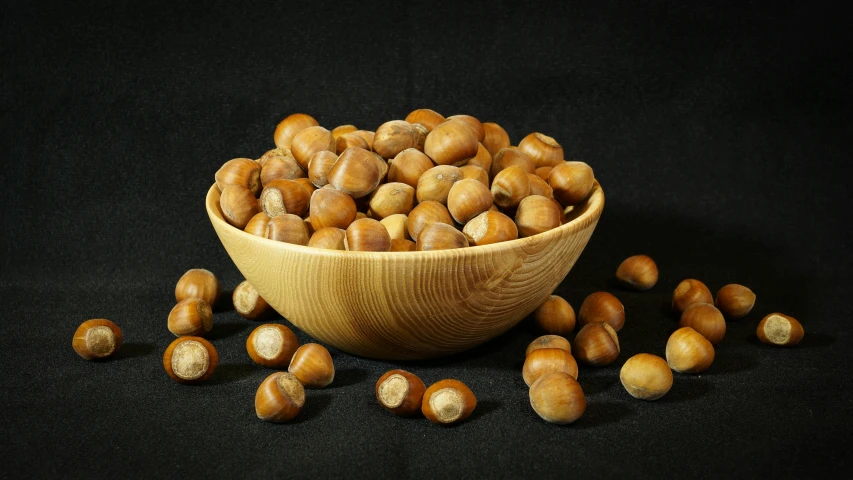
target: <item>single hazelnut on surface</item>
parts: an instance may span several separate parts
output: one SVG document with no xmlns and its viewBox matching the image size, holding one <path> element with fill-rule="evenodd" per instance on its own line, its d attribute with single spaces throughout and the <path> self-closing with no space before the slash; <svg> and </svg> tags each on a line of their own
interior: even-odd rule
<svg viewBox="0 0 853 480">
<path fill-rule="evenodd" d="M 222 191 L 220 197 L 220 206 L 224 219 L 233 226 L 242 230 L 248 223 L 254 215 L 260 211 L 258 201 L 253 193 L 247 187 L 236 185 L 227 185 Z"/>
<path fill-rule="evenodd" d="M 473 165 L 469 163 L 470 164 L 460 167 L 460 172 L 461 176 L 460 179 L 472 179 L 477 181 L 481 183 L 488 189 L 490 184 L 489 180 L 489 176 L 486 170 L 477 165 Z M 491 202 L 491 196 L 490 199 Z"/>
<path fill-rule="evenodd" d="M 461 121 L 467 124 L 474 132 L 476 136 L 478 142 L 483 142 L 485 137 L 485 131 L 483 126 L 481 122 L 476 118 L 470 115 L 458 114 L 460 115 L 453 115 L 447 118 L 448 121 L 453 120 Z"/>
<path fill-rule="evenodd" d="M 431 109 L 416 109 L 407 115 L 405 121 L 412 124 L 419 124 L 425 127 L 428 132 L 433 130 L 437 126 L 446 121 L 445 117 Z"/>
<path fill-rule="evenodd" d="M 692 304 L 682 314 L 680 319 L 679 326 L 692 328 L 706 338 L 713 345 L 720 343 L 724 338 L 726 330 L 726 323 L 722 314 L 717 308 L 710 304 L 706 303 Z"/>
<path fill-rule="evenodd" d="M 542 179 L 547 182 L 548 181 L 548 177 L 553 167 L 547 166 L 543 167 L 540 167 L 536 168 L 535 173 L 538 176 Z"/>
<path fill-rule="evenodd" d="M 308 172 L 308 164 L 312 156 L 319 151 L 327 150 L 333 153 L 336 152 L 336 143 L 330 131 L 320 126 L 311 126 L 297 133 L 293 138 L 290 149 L 294 157 L 304 171 Z"/>
<path fill-rule="evenodd" d="M 499 151 L 493 156 L 490 173 L 493 178 L 500 172 L 512 166 L 516 166 L 520 168 L 526 173 L 535 173 L 535 166 L 531 158 L 525 153 L 516 147 L 505 147 Z"/>
<path fill-rule="evenodd" d="M 293 179 L 305 177 L 305 173 L 301 168 L 289 149 L 284 149 L 276 148 L 265 153 L 257 162 L 261 165 L 260 180 L 263 187 L 270 182 L 277 179 Z"/>
<path fill-rule="evenodd" d="M 346 229 L 356 218 L 357 208 L 355 201 L 347 194 L 341 191 L 334 189 L 324 189 L 317 189 L 312 195 L 309 203 L 310 207 L 309 209 L 311 224 L 317 230 L 328 227 L 334 227 L 342 229 Z"/>
<path fill-rule="evenodd" d="M 492 160 L 492 156 L 486 148 L 481 144 L 480 144 L 476 155 L 468 160 L 467 164 L 459 168 L 463 168 L 468 166 L 481 168 L 488 174 L 491 170 Z"/>
<path fill-rule="evenodd" d="M 757 296 L 748 288 L 742 285 L 736 284 L 728 284 L 721 288 L 716 295 L 715 303 L 718 309 L 726 316 L 733 319 L 739 319 L 744 317 L 752 310 Z"/>
<path fill-rule="evenodd" d="M 407 227 L 410 237 L 416 240 L 422 229 L 427 226 L 434 223 L 442 223 L 453 226 L 453 220 L 446 206 L 436 201 L 425 201 L 420 203 L 408 214 Z"/>
<path fill-rule="evenodd" d="M 623 366 L 620 371 L 620 379 L 623 386 L 630 395 L 638 399 L 651 401 L 659 399 L 671 389 L 673 382 L 672 370 L 664 359 L 656 355 L 641 353 L 630 358 Z"/>
<path fill-rule="evenodd" d="M 764 317 L 758 325 L 756 333 L 758 338 L 761 342 L 769 345 L 782 346 L 793 346 L 799 343 L 804 336 L 804 330 L 799 321 L 792 317 L 779 313 L 773 313 Z"/>
<path fill-rule="evenodd" d="M 380 166 L 372 152 L 358 147 L 351 147 L 342 152 L 338 159 L 328 172 L 327 178 L 329 183 L 336 189 L 348 194 L 355 199 L 363 197 L 372 192 L 379 184 L 383 174 L 380 170 Z"/>
<path fill-rule="evenodd" d="M 574 310 L 571 306 L 564 298 L 556 295 L 550 295 L 534 312 L 534 318 L 538 326 L 544 331 L 551 334 L 562 335 L 568 335 L 575 329 L 576 319 Z"/>
<path fill-rule="evenodd" d="M 548 349 L 552 348 L 561 349 L 571 353 L 571 343 L 563 336 L 550 334 L 541 336 L 532 341 L 528 346 L 524 356 L 529 356 L 534 351 L 540 349 Z"/>
<path fill-rule="evenodd" d="M 417 250 L 416 243 L 411 240 L 407 239 L 401 239 L 397 238 L 391 240 L 391 252 L 400 252 L 415 251 Z"/>
<path fill-rule="evenodd" d="M 208 380 L 213 374 L 219 362 L 219 357 L 217 351 L 211 343 L 203 338 L 195 336 L 181 336 L 172 342 L 165 351 L 163 359 L 163 365 L 170 378 L 177 382 L 185 384 L 197 384 Z"/>
<path fill-rule="evenodd" d="M 526 197 L 519 203 L 515 218 L 520 237 L 527 237 L 548 231 L 561 225 L 561 210 L 557 203 L 551 199 L 537 195 L 531 195 Z"/>
<path fill-rule="evenodd" d="M 307 228 L 303 219 L 297 215 L 289 214 L 284 214 L 271 218 L 267 226 L 265 238 L 286 243 L 306 246 L 310 238 Z"/>
<path fill-rule="evenodd" d="M 232 301 L 235 311 L 244 318 L 251 320 L 259 319 L 271 314 L 272 309 L 268 303 L 261 297 L 257 291 L 248 281 L 244 280 L 234 290 L 232 294 Z"/>
<path fill-rule="evenodd" d="M 438 165 L 452 165 L 461 166 L 477 154 L 480 144 L 476 133 L 472 127 L 463 121 L 459 120 L 449 120 L 438 125 L 427 135 L 424 145 L 424 152 Z"/>
<path fill-rule="evenodd" d="M 484 130 L 484 138 L 481 142 L 490 154 L 490 155 L 494 156 L 498 151 L 511 145 L 510 139 L 505 129 L 496 123 L 490 122 L 483 122 L 482 126 Z"/>
<path fill-rule="evenodd" d="M 268 368 L 287 369 L 296 351 L 299 347 L 299 342 L 295 334 L 288 327 L 278 324 L 264 324 L 255 328 L 248 337 L 246 344 L 247 353 L 254 363 Z"/>
<path fill-rule="evenodd" d="M 369 205 L 374 218 L 380 220 L 386 217 L 396 214 L 408 214 L 412 209 L 414 204 L 415 190 L 412 186 L 398 182 L 390 182 L 380 185 L 371 195 Z"/>
<path fill-rule="evenodd" d="M 523 378 L 527 386 L 531 385 L 540 377 L 548 373 L 557 372 L 562 372 L 570 375 L 576 379 L 578 375 L 578 365 L 571 353 L 563 349 L 557 348 L 541 348 L 531 352 L 526 357 L 522 371 Z"/>
<path fill-rule="evenodd" d="M 264 212 L 270 217 L 273 217 L 287 213 L 302 216 L 308 211 L 309 202 L 311 197 L 311 192 L 306 189 L 303 185 L 294 180 L 280 179 L 272 181 L 265 186 L 260 196 L 260 202 Z"/>
<path fill-rule="evenodd" d="M 346 250 L 345 245 L 345 230 L 335 227 L 324 227 L 314 232 L 309 239 L 308 246 L 316 248 L 335 250 Z"/>
<path fill-rule="evenodd" d="M 416 247 L 418 251 L 442 250 L 460 248 L 464 248 L 469 246 L 465 235 L 454 227 L 443 223 L 433 223 L 423 228 L 417 238 Z"/>
<path fill-rule="evenodd" d="M 396 239 L 410 239 L 407 227 L 408 217 L 404 214 L 392 214 L 379 221 L 387 230 L 392 241 Z"/>
<path fill-rule="evenodd" d="M 582 416 L 586 408 L 586 401 L 581 387 L 575 378 L 565 372 L 553 372 L 542 376 L 529 387 L 529 400 L 532 408 L 542 419 L 550 423 L 559 424 L 568 424 L 574 422 Z"/>
<path fill-rule="evenodd" d="M 298 133 L 306 128 L 319 125 L 316 119 L 309 115 L 300 113 L 295 113 L 282 120 L 277 126 L 274 133 L 274 141 L 276 146 L 280 148 L 290 148 L 293 137 Z"/>
<path fill-rule="evenodd" d="M 503 208 L 511 208 L 519 205 L 522 200 L 530 194 L 530 188 L 529 179 L 526 172 L 520 166 L 514 165 L 500 171 L 493 179 L 491 186 L 491 192 L 493 197 L 494 203 Z"/>
<path fill-rule="evenodd" d="M 370 144 L 365 137 L 358 133 L 353 132 L 344 134 L 336 138 L 335 147 L 335 153 L 339 154 L 348 148 L 353 147 L 357 147 L 369 150 L 373 150 Z"/>
<path fill-rule="evenodd" d="M 328 184 L 328 174 L 333 165 L 338 159 L 338 155 L 332 152 L 325 150 L 317 152 L 309 159 L 308 168 L 308 178 L 315 187 L 320 188 Z"/>
<path fill-rule="evenodd" d="M 548 183 L 552 187 L 554 197 L 564 206 L 576 205 L 584 201 L 589 195 L 592 190 L 595 178 L 592 169 L 586 163 L 577 161 L 559 162 L 553 168 L 548 175 Z"/>
<path fill-rule="evenodd" d="M 224 191 L 225 187 L 229 185 L 237 185 L 245 187 L 255 196 L 261 191 L 261 167 L 259 163 L 247 158 L 236 158 L 225 162 L 215 174 L 215 180 L 220 192 Z"/>
<path fill-rule="evenodd" d="M 608 365 L 615 361 L 620 352 L 620 347 L 616 331 L 608 323 L 592 323 L 586 325 L 579 331 L 574 340 L 572 352 L 577 359 L 585 364 L 595 367 L 600 367 Z"/>
<path fill-rule="evenodd" d="M 123 337 L 122 331 L 116 324 L 109 320 L 105 319 L 90 319 L 79 325 L 74 334 L 72 342 L 72 347 L 76 353 L 86 360 L 99 360 L 108 358 L 115 354 L 119 349 L 121 345 Z"/>
<path fill-rule="evenodd" d="M 468 418 L 476 407 L 477 400 L 470 388 L 460 381 L 453 379 L 444 379 L 433 384 L 424 392 L 421 408 L 422 413 L 427 419 L 436 424 L 449 425 L 456 424 Z"/>
<path fill-rule="evenodd" d="M 715 354 L 713 345 L 702 335 L 689 327 L 682 327 L 675 331 L 669 338 L 666 345 L 666 356 L 667 362 L 671 369 L 680 373 L 699 373 L 708 369 L 714 360 Z"/>
<path fill-rule="evenodd" d="M 653 259 L 646 255 L 636 255 L 627 258 L 621 262 L 616 272 L 616 279 L 625 287 L 640 291 L 644 291 L 650 289 L 657 283 L 658 277 L 658 269 Z"/>
<path fill-rule="evenodd" d="M 264 237 L 267 225 L 270 219 L 271 218 L 262 211 L 253 216 L 249 221 L 244 229 L 244 231 L 253 235 Z"/>
<path fill-rule="evenodd" d="M 422 152 L 412 148 L 410 148 L 402 151 L 395 157 L 390 162 L 388 174 L 388 181 L 404 183 L 413 187 L 417 187 L 419 178 L 427 171 L 435 166 L 428 156 Z"/>
<path fill-rule="evenodd" d="M 338 139 L 342 135 L 354 132 L 359 129 L 355 126 L 350 124 L 341 125 L 336 127 L 331 130 L 332 135 L 334 139 Z"/>
<path fill-rule="evenodd" d="M 711 293 L 707 286 L 699 280 L 693 279 L 686 279 L 679 283 L 674 291 L 672 301 L 672 306 L 678 313 L 682 313 L 690 306 L 697 303 L 704 303 L 713 304 L 713 299 Z"/>
<path fill-rule="evenodd" d="M 586 297 L 579 310 L 578 315 L 578 320 L 581 326 L 593 323 L 603 322 L 608 324 L 617 332 L 621 330 L 625 321 L 625 312 L 624 307 L 620 301 L 613 295 L 607 292 L 595 292 Z"/>
<path fill-rule="evenodd" d="M 178 302 L 169 314 L 167 322 L 168 330 L 176 336 L 201 336 L 205 335 L 211 331 L 213 324 L 213 318 L 211 306 L 206 302 L 198 298 L 189 298 Z"/>
<path fill-rule="evenodd" d="M 439 165 L 424 172 L 418 180 L 416 187 L 416 196 L 419 204 L 431 200 L 446 205 L 450 189 L 461 177 L 461 172 L 460 168 L 450 165 Z"/>
<path fill-rule="evenodd" d="M 460 224 L 464 224 L 476 216 L 488 210 L 493 203 L 491 193 L 488 187 L 478 180 L 472 179 L 460 179 L 453 184 L 448 192 L 447 205 L 449 211 L 454 219 Z"/>
<path fill-rule="evenodd" d="M 546 181 L 542 179 L 538 176 L 532 173 L 527 173 L 528 177 L 530 186 L 530 195 L 538 195 L 543 196 L 547 198 L 553 198 L 553 191 Z"/>
<path fill-rule="evenodd" d="M 509 217 L 502 213 L 497 211 L 489 210 L 478 215 L 467 222 L 463 228 L 463 233 L 466 237 L 470 245 L 476 246 L 497 243 L 505 241 L 514 240 L 518 238 L 518 231 L 515 222 Z"/>
<path fill-rule="evenodd" d="M 294 354 L 287 370 L 298 378 L 303 385 L 310 388 L 322 388 L 330 384 L 334 380 L 335 370 L 331 356 L 326 348 L 316 343 L 309 343 L 299 347 Z"/>
<path fill-rule="evenodd" d="M 373 142 L 373 151 L 385 159 L 394 158 L 405 149 L 412 148 L 423 150 L 424 141 L 427 131 L 422 125 L 420 130 L 407 121 L 401 120 L 392 120 L 381 125 L 376 129 Z"/>
<path fill-rule="evenodd" d="M 345 241 L 346 250 L 351 251 L 369 251 L 386 252 L 390 251 L 391 245 L 391 238 L 386 228 L 378 221 L 374 219 L 365 218 L 356 220 L 349 225 L 346 230 Z"/>
<path fill-rule="evenodd" d="M 387 372 L 380 377 L 375 386 L 375 393 L 377 400 L 381 406 L 393 414 L 400 416 L 413 416 L 421 411 L 422 402 L 426 387 L 422 380 L 412 373 L 400 369 L 396 369 Z"/>
<path fill-rule="evenodd" d="M 531 133 L 519 142 L 518 148 L 528 154 L 534 162 L 536 167 L 549 166 L 555 166 L 564 160 L 564 153 L 563 149 L 555 139 L 541 133 Z"/>
<path fill-rule="evenodd" d="M 212 306 L 216 305 L 218 299 L 221 291 L 219 282 L 213 273 L 205 269 L 190 269 L 181 276 L 176 285 L 175 292 L 175 297 L 177 302 L 190 298 L 199 298 Z"/>
<path fill-rule="evenodd" d="M 279 423 L 290 421 L 299 414 L 305 402 L 305 391 L 303 386 L 293 374 L 286 372 L 275 372 L 267 377 L 260 385 L 255 396 L 255 410 L 258 418 L 265 421 Z"/>
</svg>

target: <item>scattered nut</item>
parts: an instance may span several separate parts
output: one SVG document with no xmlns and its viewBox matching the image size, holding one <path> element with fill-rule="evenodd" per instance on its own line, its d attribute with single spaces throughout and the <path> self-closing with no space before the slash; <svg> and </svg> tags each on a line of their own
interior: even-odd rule
<svg viewBox="0 0 853 480">
<path fill-rule="evenodd" d="M 235 311 L 241 316 L 250 320 L 257 320 L 269 315 L 272 311 L 270 305 L 261 297 L 257 291 L 248 281 L 244 280 L 234 290 L 232 294 L 232 301 Z"/>
<path fill-rule="evenodd" d="M 114 355 L 120 348 L 122 341 L 122 331 L 116 324 L 109 320 L 105 319 L 92 319 L 84 322 L 77 328 L 74 334 L 72 342 L 72 348 L 83 358 L 87 360 L 99 360 L 108 358 Z"/>
<path fill-rule="evenodd" d="M 294 354 L 287 370 L 298 378 L 303 385 L 310 388 L 322 388 L 330 384 L 334 380 L 335 370 L 331 356 L 326 348 L 316 343 L 309 343 L 299 347 Z"/>
<path fill-rule="evenodd" d="M 553 372 L 561 372 L 566 373 L 577 379 L 578 374 L 578 365 L 571 353 L 563 349 L 557 348 L 541 348 L 533 351 L 526 357 L 522 371 L 522 375 L 526 385 L 531 386 L 540 376 Z"/>
<path fill-rule="evenodd" d="M 571 353 L 571 343 L 564 337 L 557 335 L 544 335 L 537 338 L 530 343 L 526 349 L 525 356 L 529 356 L 530 353 L 538 349 L 557 348 L 562 349 L 570 353 Z"/>
<path fill-rule="evenodd" d="M 562 372 L 554 372 L 542 376 L 529 387 L 529 401 L 535 412 L 545 421 L 556 424 L 568 424 L 574 422 L 582 416 L 586 408 L 586 401 L 582 389 L 576 379 L 570 375 Z"/>
<path fill-rule="evenodd" d="M 190 298 L 199 298 L 212 306 L 216 305 L 218 299 L 221 291 L 219 282 L 213 273 L 204 269 L 191 269 L 184 273 L 176 284 L 175 295 L 177 302 Z"/>
<path fill-rule="evenodd" d="M 773 313 L 764 317 L 759 324 L 756 332 L 759 339 L 762 343 L 778 346 L 793 346 L 799 344 L 804 335 L 804 330 L 799 321 L 792 317 L 779 313 Z"/>
<path fill-rule="evenodd" d="M 566 300 L 559 296 L 552 295 L 534 311 L 534 318 L 539 327 L 544 331 L 551 334 L 562 335 L 568 335 L 574 330 L 576 322 L 575 312 L 571 306 Z"/>
<path fill-rule="evenodd" d="M 247 340 L 246 345 L 247 353 L 254 363 L 269 368 L 284 369 L 288 367 L 296 351 L 299 347 L 299 342 L 295 334 L 288 327 L 278 324 L 265 324 L 259 326 L 252 331 Z"/>
<path fill-rule="evenodd" d="M 203 338 L 195 336 L 181 336 L 172 342 L 167 348 L 164 354 L 163 363 L 166 372 L 175 382 L 186 384 L 196 384 L 205 382 L 212 376 L 218 364 L 219 359 L 217 351 L 212 344 Z"/>
<path fill-rule="evenodd" d="M 213 323 L 213 318 L 211 306 L 206 302 L 198 298 L 189 298 L 179 302 L 169 313 L 167 324 L 168 330 L 176 336 L 201 336 L 205 335 L 211 331 Z"/>
<path fill-rule="evenodd" d="M 595 367 L 600 367 L 608 365 L 615 361 L 620 352 L 620 347 L 617 334 L 613 328 L 607 323 L 590 323 L 583 327 L 575 337 L 572 350 L 575 357 L 585 364 Z"/>
<path fill-rule="evenodd" d="M 706 303 L 698 303 L 692 305 L 685 310 L 681 316 L 679 326 L 692 328 L 703 336 L 713 345 L 720 343 L 724 338 L 726 330 L 726 323 L 722 314 L 717 308 L 710 304 Z"/>
<path fill-rule="evenodd" d="M 259 419 L 270 422 L 279 423 L 290 421 L 299 414 L 305 402 L 305 391 L 303 386 L 295 376 L 287 372 L 277 372 L 270 375 L 260 384 L 255 396 L 255 410 Z"/>
<path fill-rule="evenodd" d="M 421 412 L 424 394 L 426 390 L 426 386 L 420 378 L 413 374 L 404 370 L 396 369 L 387 372 L 380 377 L 375 386 L 375 393 L 377 400 L 381 406 L 393 414 L 400 416 L 412 416 Z"/>
<path fill-rule="evenodd" d="M 607 323 L 617 332 L 621 330 L 625 321 L 625 312 L 624 307 L 620 301 L 613 295 L 607 292 L 594 292 L 586 297 L 580 308 L 578 315 L 579 324 L 582 326 L 593 323 Z"/>
<path fill-rule="evenodd" d="M 690 306 L 697 303 L 704 303 L 713 304 L 713 298 L 710 291 L 705 284 L 698 280 L 694 279 L 686 279 L 679 283 L 673 294 L 672 306 L 680 315 Z"/>
<path fill-rule="evenodd" d="M 703 336 L 689 327 L 682 327 L 674 332 L 670 337 L 666 345 L 666 356 L 667 362 L 672 370 L 682 373 L 700 373 L 710 368 L 715 356 L 714 346 Z"/>
<path fill-rule="evenodd" d="M 641 353 L 630 358 L 623 366 L 620 371 L 620 379 L 623 386 L 630 395 L 641 400 L 656 400 L 662 397 L 671 389 L 673 382 L 672 370 L 664 359 L 656 355 Z"/>
<path fill-rule="evenodd" d="M 424 392 L 421 408 L 422 413 L 427 419 L 436 424 L 449 425 L 456 424 L 468 418 L 475 408 L 477 403 L 477 399 L 471 390 L 463 383 L 454 379 L 444 379 L 433 384 Z"/>
<path fill-rule="evenodd" d="M 635 255 L 624 260 L 617 269 L 616 273 L 616 277 L 621 284 L 625 287 L 640 291 L 644 291 L 650 289 L 657 283 L 658 277 L 658 269 L 654 261 L 651 257 L 644 255 Z"/>
<path fill-rule="evenodd" d="M 745 317 L 752 309 L 755 303 L 756 295 L 747 287 L 737 284 L 728 284 L 721 288 L 717 293 L 715 303 L 718 309 L 726 316 L 732 319 L 739 319 Z"/>
</svg>

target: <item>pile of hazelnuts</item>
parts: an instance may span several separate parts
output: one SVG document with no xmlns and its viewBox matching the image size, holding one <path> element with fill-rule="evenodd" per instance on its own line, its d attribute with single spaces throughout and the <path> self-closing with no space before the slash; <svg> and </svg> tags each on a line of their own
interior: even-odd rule
<svg viewBox="0 0 853 480">
<path fill-rule="evenodd" d="M 404 119 L 386 122 L 373 131 L 359 130 L 351 124 L 327 130 L 308 114 L 296 113 L 279 122 L 274 134 L 275 147 L 257 159 L 237 158 L 227 161 L 215 174 L 223 217 L 235 227 L 272 240 L 327 249 L 359 251 L 429 251 L 492 244 L 545 232 L 566 223 L 573 209 L 590 195 L 595 181 L 591 167 L 582 161 L 565 161 L 563 148 L 552 138 L 541 133 L 530 133 L 514 147 L 507 132 L 497 123 L 483 122 L 469 115 L 444 116 L 430 109 L 417 109 Z"/>
</svg>

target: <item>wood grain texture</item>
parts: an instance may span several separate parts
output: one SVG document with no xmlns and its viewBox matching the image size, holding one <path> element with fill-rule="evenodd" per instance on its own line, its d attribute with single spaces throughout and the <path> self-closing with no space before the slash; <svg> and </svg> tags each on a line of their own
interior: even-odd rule
<svg viewBox="0 0 853 480">
<path fill-rule="evenodd" d="M 219 192 L 215 185 L 210 188 L 206 200 L 206 208 L 217 235 L 239 270 L 269 304 L 296 326 L 320 341 L 346 352 L 371 358 L 408 360 L 448 355 L 470 348 L 502 334 L 528 315 L 548 297 L 571 269 L 589 240 L 603 209 L 605 195 L 597 182 L 592 194 L 574 220 L 550 231 L 530 237 L 491 245 L 449 250 L 412 252 L 353 252 L 326 250 L 273 241 L 241 231 L 224 221 L 219 206 Z"/>
</svg>

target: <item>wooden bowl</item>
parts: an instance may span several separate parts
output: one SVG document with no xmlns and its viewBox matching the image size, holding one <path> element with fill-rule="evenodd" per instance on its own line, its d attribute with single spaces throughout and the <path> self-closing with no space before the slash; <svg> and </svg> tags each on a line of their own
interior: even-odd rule
<svg viewBox="0 0 853 480">
<path fill-rule="evenodd" d="M 530 237 L 497 244 L 450 250 L 414 252 L 355 252 L 326 250 L 274 241 L 241 231 L 224 221 L 219 204 L 220 193 L 214 183 L 207 194 L 206 208 L 216 233 L 238 269 L 268 303 L 293 324 L 318 340 L 346 352 L 370 358 L 405 360 L 442 356 L 466 350 L 502 334 L 528 315 L 548 297 L 571 269 L 589 240 L 603 209 L 604 194 L 597 182 L 590 198 L 572 212 L 571 221 L 555 229 Z"/>
</svg>

